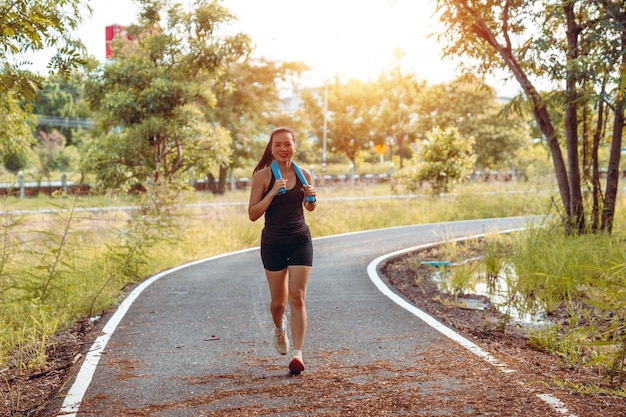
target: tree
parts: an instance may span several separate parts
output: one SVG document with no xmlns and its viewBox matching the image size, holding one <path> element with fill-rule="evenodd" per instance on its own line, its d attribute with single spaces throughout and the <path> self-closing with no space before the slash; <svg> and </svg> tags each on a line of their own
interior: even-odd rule
<svg viewBox="0 0 626 417">
<path fill-rule="evenodd" d="M 143 186 L 148 182 L 156 184 L 183 178 L 186 172 L 207 173 L 214 168 L 227 164 L 231 153 L 229 132 L 223 127 L 209 121 L 216 102 L 215 92 L 220 75 L 228 66 L 250 53 L 249 39 L 246 35 L 218 36 L 219 28 L 234 18 L 229 11 L 216 2 L 205 0 L 197 1 L 191 13 L 184 11 L 182 5 L 169 0 L 160 1 L 140 0 L 140 21 L 127 29 L 132 39 L 116 38 L 113 43 L 113 61 L 92 73 L 87 88 L 87 96 L 93 109 L 98 112 L 98 125 L 100 136 L 89 158 L 102 186 L 126 189 Z"/>
<path fill-rule="evenodd" d="M 518 151 L 526 144 L 530 142 L 529 130 L 527 122 L 522 116 L 513 114 L 503 114 L 501 105 L 494 102 L 483 113 L 468 121 L 468 128 L 462 132 L 475 138 L 474 150 L 476 154 L 476 168 L 483 170 L 511 169 L 514 165 L 513 161 Z"/>
<path fill-rule="evenodd" d="M 396 49 L 395 54 L 397 60 L 395 65 L 388 72 L 381 74 L 377 81 L 377 90 L 380 94 L 379 110 L 374 137 L 375 144 L 384 145 L 391 139 L 396 145 L 400 159 L 400 170 L 403 166 L 404 154 L 404 144 L 415 141 L 417 130 L 417 104 L 421 92 L 425 87 L 425 82 L 419 82 L 413 73 L 403 73 L 401 66 L 401 59 L 404 53 Z"/>
<path fill-rule="evenodd" d="M 31 117 L 32 104 L 43 85 L 44 77 L 24 68 L 30 63 L 21 57 L 39 52 L 51 47 L 55 52 L 48 65 L 50 72 L 68 76 L 72 71 L 83 63 L 80 52 L 82 48 L 80 41 L 69 35 L 80 23 L 84 12 L 90 12 L 90 8 L 79 0 L 15 0 L 0 3 L 0 71 L 0 155 L 10 155 L 33 141 L 31 130 L 36 121 Z"/>
<path fill-rule="evenodd" d="M 464 137 L 473 137 L 475 141 L 474 149 L 477 153 L 477 168 L 482 169 L 494 169 L 502 167 L 514 154 L 524 141 L 526 124 L 520 116 L 502 114 L 502 105 L 498 103 L 495 91 L 483 82 L 472 75 L 466 75 L 450 82 L 425 87 L 421 93 L 417 103 L 418 115 L 417 122 L 418 132 L 430 132 L 435 128 L 456 127 Z"/>
<path fill-rule="evenodd" d="M 351 79 L 344 83 L 337 77 L 333 82 L 328 84 L 327 91 L 322 94 L 314 94 L 310 92 L 303 94 L 303 112 L 308 120 L 313 134 L 319 138 L 323 135 L 324 101 L 326 93 L 328 108 L 326 126 L 329 151 L 337 153 L 344 153 L 356 168 L 358 152 L 372 146 L 376 127 L 375 120 L 379 106 L 378 100 L 380 96 L 376 91 L 376 84 L 353 79 Z"/>
<path fill-rule="evenodd" d="M 434 195 L 440 194 L 449 192 L 455 184 L 466 179 L 473 169 L 476 159 L 473 149 L 474 141 L 472 137 L 463 137 L 455 127 L 448 127 L 444 129 L 435 128 L 428 134 L 428 138 L 420 147 L 419 160 L 416 160 L 415 169 L 410 168 L 400 173 L 400 180 L 406 184 L 408 189 L 414 191 L 416 184 L 428 183 Z"/>
<path fill-rule="evenodd" d="M 53 130 L 51 133 L 39 132 L 38 143 L 34 150 L 38 160 L 34 163 L 38 168 L 38 172 L 36 175 L 39 180 L 43 178 L 50 178 L 50 174 L 54 171 L 59 171 L 66 172 L 73 169 L 78 160 L 78 153 L 75 147 L 71 146 L 66 146 L 66 139 L 58 130 Z"/>
<path fill-rule="evenodd" d="M 56 129 L 66 138 L 68 146 L 74 144 L 73 138 L 75 129 L 81 128 L 71 122 L 86 121 L 90 118 L 92 113 L 84 96 L 85 81 L 83 72 L 76 71 L 68 78 L 57 75 L 52 75 L 47 78 L 37 100 L 33 104 L 33 112 L 38 118 L 38 130 L 49 133 Z M 53 119 L 47 122 L 46 118 Z"/>
<path fill-rule="evenodd" d="M 593 139 L 589 160 L 582 160 L 592 165 L 594 194 L 590 211 L 594 217 L 591 228 L 611 231 L 615 206 L 619 173 L 619 164 L 624 122 L 624 93 L 626 85 L 626 5 L 621 1 L 570 1 L 540 0 L 520 2 L 507 1 L 437 0 L 438 11 L 446 29 L 438 37 L 446 42 L 445 54 L 469 57 L 475 70 L 485 73 L 506 69 L 519 84 L 529 107 L 548 145 L 552 158 L 565 215 L 564 222 L 568 229 L 580 232 L 587 230 L 581 175 L 587 168 L 580 165 L 581 146 Z M 606 140 L 610 141 L 610 157 L 605 192 L 602 196 L 597 179 L 598 165 L 597 145 Z M 555 88 L 549 93 L 541 93 L 533 79 L 552 82 L 554 86 L 564 85 L 564 89 Z M 554 123 L 553 116 L 561 108 L 564 114 L 562 133 Z M 610 111 L 613 115 L 613 134 L 608 137 L 605 123 Z M 594 108 L 596 124 L 591 124 L 590 113 Z M 511 105 L 521 110 L 523 102 L 516 101 Z M 564 143 L 567 159 L 563 154 L 562 143 Z"/>
<path fill-rule="evenodd" d="M 246 58 L 232 63 L 219 74 L 219 80 L 215 82 L 213 90 L 216 96 L 216 103 L 209 116 L 210 120 L 227 129 L 232 137 L 232 147 L 233 157 L 230 164 L 220 165 L 218 184 L 213 184 L 214 192 L 225 192 L 226 172 L 234 167 L 244 165 L 246 161 L 255 160 L 260 155 L 265 144 L 257 143 L 256 138 L 261 137 L 266 140 L 271 126 L 290 126 L 300 132 L 293 119 L 286 120 L 279 84 L 293 85 L 301 73 L 309 68 L 299 62 L 276 62 L 263 59 Z"/>
</svg>

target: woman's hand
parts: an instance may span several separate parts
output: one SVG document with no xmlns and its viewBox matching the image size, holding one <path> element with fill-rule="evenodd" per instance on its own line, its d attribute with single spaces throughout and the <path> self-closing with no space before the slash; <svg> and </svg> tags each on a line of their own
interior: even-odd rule
<svg viewBox="0 0 626 417">
<path fill-rule="evenodd" d="M 316 201 L 310 202 L 306 201 L 306 198 L 310 196 L 314 197 L 316 199 L 316 188 L 310 185 L 308 186 L 303 186 L 304 196 L 305 207 L 310 211 L 314 209 L 316 205 Z"/>
<path fill-rule="evenodd" d="M 280 190 L 283 188 L 287 189 L 287 179 L 283 178 L 280 179 L 275 181 L 271 191 L 267 194 L 272 196 L 273 197 L 278 195 Z"/>
</svg>

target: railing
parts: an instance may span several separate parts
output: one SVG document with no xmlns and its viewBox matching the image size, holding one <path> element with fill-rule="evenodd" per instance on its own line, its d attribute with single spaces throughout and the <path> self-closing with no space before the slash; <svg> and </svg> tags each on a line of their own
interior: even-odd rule
<svg viewBox="0 0 626 417">
<path fill-rule="evenodd" d="M 59 181 L 50 180 L 37 182 L 31 181 L 24 181 L 23 175 L 19 175 L 16 183 L 0 183 L 0 195 L 9 195 L 23 198 L 43 194 L 50 195 L 56 192 L 75 195 L 88 195 L 91 190 L 90 184 L 75 184 L 72 180 L 67 180 L 64 173 Z M 327 175 L 317 175 L 313 172 L 313 185 L 320 187 L 343 184 L 358 185 L 388 182 L 393 174 L 389 173 L 369 174 Z M 488 173 L 476 173 L 471 177 L 472 181 L 480 182 L 493 181 L 510 181 L 516 178 L 512 173 Z M 237 178 L 231 177 L 226 184 L 226 188 L 231 191 L 248 189 L 251 184 L 251 178 Z M 213 189 L 207 179 L 200 179 L 188 182 L 195 191 L 208 191 Z M 626 179 L 626 169 L 622 173 L 622 177 Z"/>
</svg>

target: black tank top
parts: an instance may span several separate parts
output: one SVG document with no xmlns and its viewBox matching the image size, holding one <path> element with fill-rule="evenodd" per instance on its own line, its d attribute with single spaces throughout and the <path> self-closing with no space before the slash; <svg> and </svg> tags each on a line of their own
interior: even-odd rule
<svg viewBox="0 0 626 417">
<path fill-rule="evenodd" d="M 265 223 L 262 235 L 262 243 L 277 244 L 293 243 L 298 241 L 310 239 L 310 232 L 308 227 L 305 222 L 302 202 L 304 198 L 303 184 L 296 176 L 296 185 L 284 194 L 275 196 L 267 209 L 265 213 Z M 264 195 L 273 187 L 275 180 L 273 175 L 269 185 Z"/>
</svg>

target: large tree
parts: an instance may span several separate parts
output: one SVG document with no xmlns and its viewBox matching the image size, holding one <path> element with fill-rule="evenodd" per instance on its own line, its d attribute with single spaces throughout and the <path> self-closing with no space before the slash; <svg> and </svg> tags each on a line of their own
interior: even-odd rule
<svg viewBox="0 0 626 417">
<path fill-rule="evenodd" d="M 277 62 L 264 59 L 253 59 L 248 57 L 231 64 L 219 75 L 219 79 L 215 82 L 213 90 L 216 96 L 216 104 L 210 115 L 210 120 L 227 129 L 232 137 L 233 157 L 230 164 L 222 164 L 218 167 L 219 177 L 216 184 L 212 181 L 213 191 L 224 192 L 227 171 L 235 167 L 244 166 L 252 160 L 256 160 L 263 151 L 271 126 L 290 126 L 298 132 L 302 131 L 285 109 L 286 106 L 279 87 L 282 85 L 293 86 L 302 72 L 309 68 L 298 62 Z"/>
<path fill-rule="evenodd" d="M 504 69 L 519 83 L 527 103 L 550 150 L 565 215 L 565 223 L 570 230 L 583 231 L 588 229 L 585 217 L 585 212 L 591 212 L 594 217 L 590 228 L 611 231 L 618 186 L 620 153 L 624 122 L 624 94 L 626 86 L 626 6 L 623 1 L 559 0 L 503 1 L 487 0 L 437 0 L 438 10 L 445 29 L 438 38 L 446 42 L 445 53 L 452 55 L 468 57 L 471 69 L 491 73 Z M 597 148 L 603 142 L 609 142 L 610 157 L 607 169 L 608 175 L 604 195 L 600 191 Z M 585 206 L 581 176 L 588 168 L 584 162 L 593 167 L 593 195 L 591 208 Z M 561 109 L 564 115 L 562 128 L 556 125 L 553 117 Z M 594 141 L 587 159 L 580 157 L 590 139 Z M 537 86 L 538 81 L 551 82 L 551 87 L 542 92 Z M 612 132 L 608 130 L 606 122 L 612 117 Z"/>
<path fill-rule="evenodd" d="M 376 87 L 374 83 L 351 79 L 342 84 L 337 77 L 334 82 L 328 86 L 328 101 L 327 136 L 331 151 L 345 154 L 356 169 L 356 156 L 359 151 L 371 147 L 374 137 L 374 123 L 377 113 L 378 99 L 380 95 L 376 93 Z"/>
<path fill-rule="evenodd" d="M 92 76 L 87 89 L 87 95 L 94 110 L 98 111 L 98 125 L 101 135 L 90 159 L 101 183 L 106 186 L 126 188 L 143 185 L 148 181 L 153 183 L 168 182 L 190 171 L 202 176 L 214 168 L 227 163 L 231 152 L 229 132 L 209 119 L 216 102 L 217 84 L 226 68 L 250 52 L 250 39 L 242 34 L 220 36 L 219 29 L 235 17 L 216 1 L 196 0 L 192 11 L 188 11 L 179 3 L 168 0 L 140 0 L 140 22 L 128 28 L 131 40 L 118 37 L 113 44 L 113 61 L 101 67 Z"/>
<path fill-rule="evenodd" d="M 68 75 L 83 62 L 81 58 L 82 43 L 70 35 L 81 22 L 84 14 L 90 11 L 90 7 L 79 0 L 14 0 L 0 2 L 0 155 L 6 157 L 33 141 L 31 129 L 36 121 L 31 116 L 32 105 L 28 104 L 35 100 L 39 91 L 43 86 L 44 77 L 27 69 L 30 63 L 28 58 L 47 49 L 54 51 L 53 55 L 48 64 L 50 72 Z"/>
<path fill-rule="evenodd" d="M 495 91 L 483 82 L 472 75 L 468 75 L 456 79 L 448 83 L 437 84 L 424 88 L 418 98 L 416 106 L 418 114 L 416 125 L 418 133 L 422 138 L 436 128 L 455 127 L 463 137 L 473 137 L 475 141 L 473 149 L 477 154 L 477 168 L 481 170 L 504 168 L 508 162 L 527 139 L 526 124 L 522 117 L 510 114 L 506 115 L 502 114 L 503 105 L 498 102 Z"/>
<path fill-rule="evenodd" d="M 380 111 L 380 100 L 382 96 L 379 91 L 376 83 L 352 79 L 344 81 L 337 77 L 321 89 L 310 90 L 302 92 L 303 106 L 302 117 L 306 119 L 309 126 L 311 135 L 316 136 L 321 142 L 326 134 L 328 150 L 336 154 L 344 154 L 356 168 L 357 160 L 357 155 L 359 151 L 371 148 L 380 133 L 376 131 L 377 127 L 376 119 Z"/>
<path fill-rule="evenodd" d="M 427 84 L 423 81 L 418 81 L 415 74 L 403 71 L 401 65 L 401 59 L 404 54 L 401 50 L 395 50 L 396 63 L 391 69 L 381 74 L 377 81 L 377 90 L 380 95 L 378 106 L 379 111 L 376 118 L 377 122 L 377 127 L 374 133 L 374 141 L 378 144 L 395 143 L 397 148 L 400 162 L 400 168 L 403 168 L 404 154 L 405 145 L 414 141 L 417 137 L 418 128 L 417 123 L 419 111 L 417 107 L 420 95 Z"/>
</svg>

